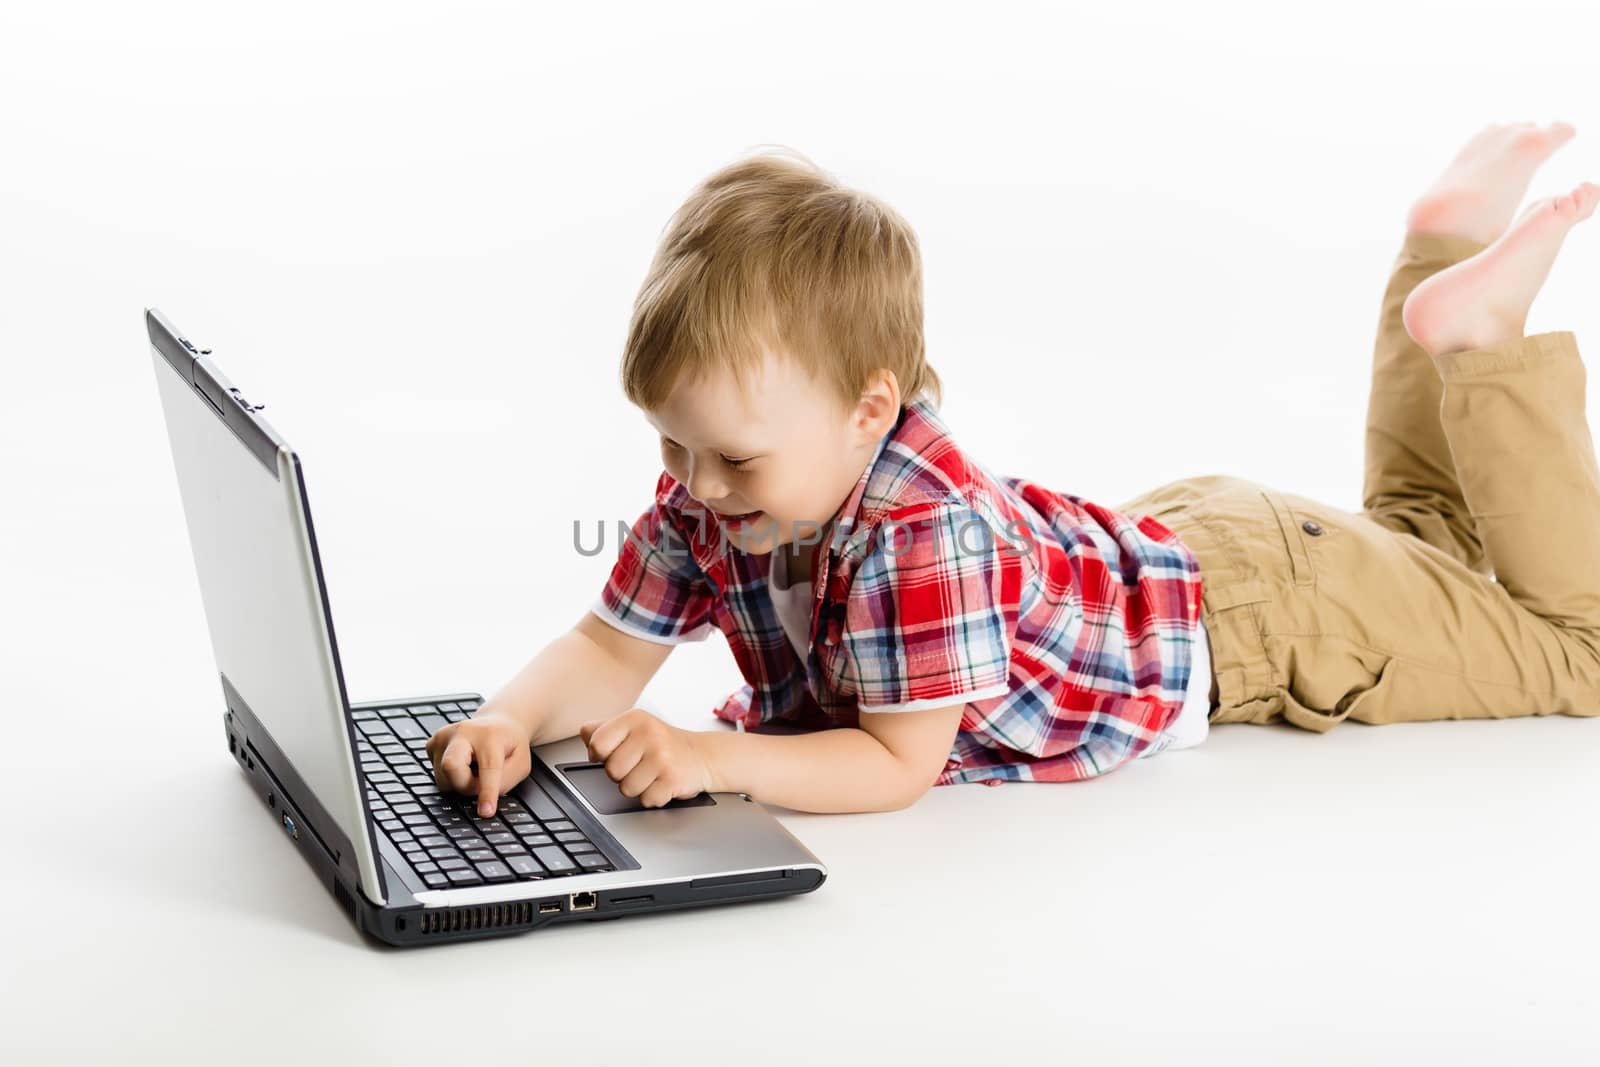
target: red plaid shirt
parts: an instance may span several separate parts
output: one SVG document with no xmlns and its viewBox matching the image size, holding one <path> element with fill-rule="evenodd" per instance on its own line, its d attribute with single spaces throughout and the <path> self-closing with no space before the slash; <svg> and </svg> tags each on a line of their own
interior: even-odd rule
<svg viewBox="0 0 1600 1067">
<path fill-rule="evenodd" d="M 966 702 L 957 737 L 936 783 L 1077 780 L 1105 773 L 1142 755 L 1179 714 L 1189 680 L 1203 592 L 1197 560 L 1172 531 L 1148 516 L 1136 518 L 1018 478 L 992 475 L 959 448 L 933 407 L 921 399 L 905 406 L 840 510 L 829 543 L 813 548 L 813 607 L 808 656 L 802 664 L 776 615 L 767 586 L 771 555 L 741 552 L 715 516 L 663 470 L 653 505 L 634 522 L 593 610 L 617 628 L 658 643 L 700 640 L 720 628 L 746 681 L 712 713 L 743 728 L 778 720 L 814 729 L 859 725 L 859 711 L 909 711 Z"/>
</svg>

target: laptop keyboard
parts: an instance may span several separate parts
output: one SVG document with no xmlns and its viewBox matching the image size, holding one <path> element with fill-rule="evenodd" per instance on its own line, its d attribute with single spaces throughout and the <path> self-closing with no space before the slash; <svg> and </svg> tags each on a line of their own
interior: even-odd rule
<svg viewBox="0 0 1600 1067">
<path fill-rule="evenodd" d="M 494 817 L 479 818 L 476 798 L 437 788 L 425 741 L 442 726 L 468 718 L 478 700 L 356 710 L 352 715 L 360 735 L 357 757 L 371 809 L 380 828 L 429 887 L 442 888 L 551 878 L 615 869 L 611 863 L 534 780 L 524 782 L 518 792 L 532 795 L 527 803 L 510 793 L 498 798 Z"/>
</svg>

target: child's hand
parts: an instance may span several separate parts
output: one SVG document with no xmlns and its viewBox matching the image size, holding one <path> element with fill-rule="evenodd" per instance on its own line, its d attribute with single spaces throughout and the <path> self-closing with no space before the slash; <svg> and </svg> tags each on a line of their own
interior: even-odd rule
<svg viewBox="0 0 1600 1067">
<path fill-rule="evenodd" d="M 605 771 L 625 796 L 638 797 L 645 808 L 661 806 L 676 798 L 691 798 L 712 788 L 709 768 L 694 739 L 694 732 L 674 727 L 641 708 L 634 708 L 606 720 L 593 720 L 580 726 L 579 735 L 588 747 L 590 760 L 603 761 Z"/>
<path fill-rule="evenodd" d="M 493 815 L 498 797 L 530 774 L 530 731 L 519 719 L 481 708 L 468 719 L 441 727 L 426 741 L 426 750 L 434 765 L 435 779 L 440 788 L 478 797 L 478 814 L 484 818 Z M 475 759 L 477 774 L 472 772 Z"/>
</svg>

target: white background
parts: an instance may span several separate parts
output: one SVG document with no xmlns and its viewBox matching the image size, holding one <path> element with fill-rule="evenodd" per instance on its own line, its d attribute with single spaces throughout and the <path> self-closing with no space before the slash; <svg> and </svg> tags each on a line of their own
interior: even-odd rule
<svg viewBox="0 0 1600 1067">
<path fill-rule="evenodd" d="M 310 1062 L 851 1063 L 1044 1062 L 1593 1062 L 1600 977 L 1595 858 L 1600 722 L 1561 718 L 1304 731 L 1239 725 L 1088 784 L 938 788 L 901 813 L 780 816 L 830 867 L 820 891 L 788 900 L 564 927 L 531 936 L 402 953 L 362 941 L 240 780 L 224 748 L 220 701 L 141 317 L 153 305 L 205 348 L 303 456 L 352 698 L 495 688 L 584 612 L 609 565 L 572 551 L 571 521 L 633 517 L 648 504 L 659 464 L 653 433 L 616 384 L 628 313 L 661 227 L 699 178 L 765 143 L 786 144 L 891 204 L 916 226 L 925 263 L 928 354 L 947 385 L 943 416 L 984 463 L 1109 505 L 1185 474 L 1229 472 L 1358 509 L 1363 419 L 1378 301 L 1411 201 L 1482 124 L 1567 119 L 1580 133 L 1534 179 L 1533 197 L 1600 178 L 1592 5 L 1447 2 L 1402 5 L 672 4 L 625 7 L 513 4 L 8 4 L 0 9 L 0 303 L 6 373 L 0 389 L 6 846 L 0 1056 L 9 1062 Z M 1600 338 L 1600 221 L 1569 236 L 1527 327 Z M 642 703 L 695 729 L 740 681 L 722 640 L 677 654 Z"/>
</svg>

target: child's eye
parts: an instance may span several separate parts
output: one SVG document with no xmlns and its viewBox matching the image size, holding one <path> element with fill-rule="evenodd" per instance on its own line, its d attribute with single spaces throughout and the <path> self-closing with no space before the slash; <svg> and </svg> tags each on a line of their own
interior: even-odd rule
<svg viewBox="0 0 1600 1067">
<path fill-rule="evenodd" d="M 741 469 L 752 460 L 749 458 L 735 460 L 721 455 L 722 460 L 731 468 L 735 470 Z"/>
</svg>

